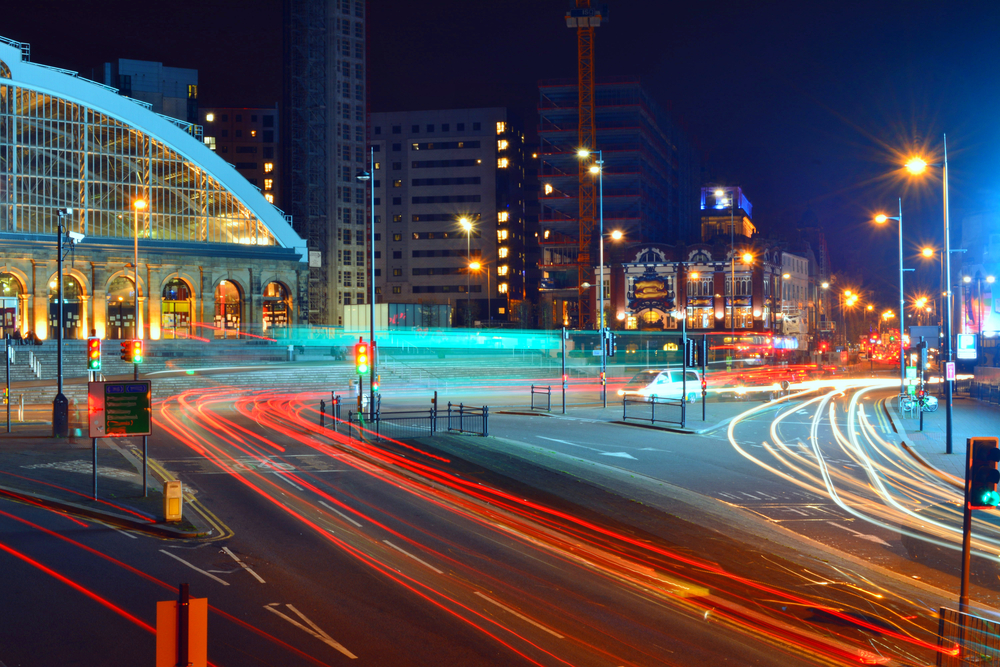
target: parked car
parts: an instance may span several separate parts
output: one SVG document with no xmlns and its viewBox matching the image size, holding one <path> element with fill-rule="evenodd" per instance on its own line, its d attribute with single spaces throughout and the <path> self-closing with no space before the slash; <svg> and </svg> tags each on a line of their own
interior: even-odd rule
<svg viewBox="0 0 1000 667">
<path fill-rule="evenodd" d="M 624 388 L 618 390 L 619 396 L 630 396 L 639 397 L 647 400 L 652 397 L 674 399 L 680 399 L 686 388 L 686 396 L 688 401 L 693 401 L 701 395 L 701 381 L 700 374 L 694 370 L 687 370 L 686 387 L 684 387 L 684 378 L 682 369 L 647 369 L 640 372 L 627 383 Z"/>
</svg>

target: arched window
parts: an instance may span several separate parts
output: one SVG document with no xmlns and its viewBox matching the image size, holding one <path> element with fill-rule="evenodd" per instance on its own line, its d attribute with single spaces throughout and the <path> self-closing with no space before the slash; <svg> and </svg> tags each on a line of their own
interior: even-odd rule
<svg viewBox="0 0 1000 667">
<path fill-rule="evenodd" d="M 238 284 L 230 280 L 222 280 L 215 290 L 215 314 L 214 323 L 216 327 L 215 336 L 224 338 L 233 337 L 238 338 L 241 329 L 242 319 L 242 293 Z"/>
<path fill-rule="evenodd" d="M 191 290 L 187 282 L 179 278 L 174 278 L 165 285 L 162 293 L 161 308 L 161 338 L 188 338 L 191 334 L 191 314 L 193 310 L 193 298 Z"/>
<path fill-rule="evenodd" d="M 263 294 L 263 306 L 262 321 L 264 332 L 271 330 L 271 336 L 286 332 L 291 319 L 291 299 L 289 289 L 280 282 L 272 282 L 266 285 Z"/>
<path fill-rule="evenodd" d="M 106 336 L 110 339 L 130 340 L 136 337 L 135 316 L 136 301 L 133 281 L 131 277 L 122 275 L 115 278 L 108 287 L 107 298 Z"/>
<path fill-rule="evenodd" d="M 11 71 L 8 65 L 4 61 L 0 60 L 0 78 L 4 78 L 9 79 L 11 78 Z"/>
<path fill-rule="evenodd" d="M 23 287 L 17 277 L 9 273 L 1 273 L 0 278 L 0 332 L 4 336 L 12 336 L 16 330 L 22 335 L 27 332 L 20 331 L 20 297 L 23 292 Z"/>
<path fill-rule="evenodd" d="M 82 304 L 83 290 L 79 283 L 72 275 L 63 275 L 63 339 L 82 338 L 83 317 Z M 57 326 L 59 322 L 58 313 L 59 304 L 58 293 L 58 281 L 54 276 L 49 284 L 49 338 L 58 338 Z"/>
</svg>

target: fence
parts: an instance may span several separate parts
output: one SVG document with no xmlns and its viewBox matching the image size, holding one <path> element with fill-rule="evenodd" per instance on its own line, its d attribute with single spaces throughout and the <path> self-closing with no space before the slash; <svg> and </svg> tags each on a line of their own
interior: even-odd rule
<svg viewBox="0 0 1000 667">
<path fill-rule="evenodd" d="M 991 384 L 979 383 L 970 383 L 969 392 L 970 398 L 980 400 L 989 403 L 1000 404 L 1000 386 Z"/>
<path fill-rule="evenodd" d="M 374 420 L 368 418 L 368 414 L 348 411 L 347 425 L 351 428 L 364 428 L 369 433 L 374 433 L 377 438 L 389 438 L 399 440 L 432 436 L 441 431 L 470 434 L 484 436 L 488 435 L 488 406 L 472 407 L 461 404 L 455 406 L 449 402 L 446 412 L 433 408 L 423 411 L 406 411 L 384 412 L 377 408 Z M 336 430 L 338 422 L 334 421 L 333 425 Z"/>
<path fill-rule="evenodd" d="M 946 608 L 941 608 L 939 617 L 937 667 L 965 667 L 972 664 L 993 664 L 1000 660 L 1000 623 L 981 618 L 973 615 Z"/>
<path fill-rule="evenodd" d="M 632 396 L 625 394 L 622 399 L 623 405 L 623 421 L 628 421 L 630 418 L 637 421 L 647 421 L 653 424 L 658 423 L 673 423 L 684 427 L 686 420 L 686 402 L 680 398 L 673 399 L 654 396 L 644 397 Z M 660 406 L 659 416 L 657 412 L 657 406 Z M 679 414 L 679 419 L 675 417 Z M 674 418 L 669 417 L 674 414 Z"/>
<path fill-rule="evenodd" d="M 537 409 L 547 411 L 551 411 L 551 386 L 541 386 L 531 385 L 531 410 Z M 536 395 L 545 397 L 545 407 L 536 406 L 535 401 L 535 397 Z M 538 402 L 542 402 L 540 398 Z"/>
</svg>

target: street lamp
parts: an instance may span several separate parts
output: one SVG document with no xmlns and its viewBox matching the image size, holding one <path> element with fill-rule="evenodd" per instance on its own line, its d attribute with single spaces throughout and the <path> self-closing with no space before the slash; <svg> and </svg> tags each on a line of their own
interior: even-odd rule
<svg viewBox="0 0 1000 667">
<path fill-rule="evenodd" d="M 148 203 L 143 199 L 137 199 L 133 201 L 134 217 L 134 324 L 133 339 L 138 340 L 143 338 L 142 331 L 139 324 L 140 320 L 139 295 L 138 282 L 138 228 L 139 212 L 146 209 Z M 133 379 L 138 381 L 139 367 L 137 362 L 133 358 Z"/>
<path fill-rule="evenodd" d="M 898 198 L 898 216 L 888 216 L 884 214 L 880 214 L 875 217 L 876 223 L 883 224 L 889 220 L 897 221 L 899 245 L 898 251 L 899 269 L 899 283 L 900 333 L 899 337 L 900 373 L 901 382 L 900 389 L 900 397 L 906 392 L 905 347 L 903 334 L 905 306 L 904 301 L 904 274 L 905 270 L 903 259 L 903 234 L 902 219 L 901 198 Z"/>
<path fill-rule="evenodd" d="M 596 174 L 598 181 L 599 219 L 599 268 L 598 291 L 599 315 L 599 340 L 601 348 L 600 363 L 600 368 L 602 384 L 602 405 L 607 408 L 606 378 L 606 355 L 604 309 L 604 253 L 603 210 L 603 170 L 604 164 L 602 150 L 597 150 L 597 160 L 589 169 L 590 173 Z M 578 158 L 587 159 L 594 151 L 583 148 L 578 151 Z"/>
<path fill-rule="evenodd" d="M 375 345 L 375 297 L 374 264 L 375 252 L 374 248 L 375 234 L 375 184 L 374 173 L 375 169 L 374 156 L 374 147 L 370 147 L 370 171 L 361 173 L 356 177 L 360 181 L 370 183 L 371 228 L 370 237 L 369 275 L 370 331 L 370 339 L 371 359 L 369 375 L 370 379 L 370 391 L 369 412 L 371 421 L 375 419 L 376 411 L 375 405 L 376 401 L 377 369 L 377 351 Z M 361 387 L 359 386 L 359 397 L 361 393 Z"/>
<path fill-rule="evenodd" d="M 470 239 L 473 226 L 470 219 L 466 217 L 460 217 L 458 221 L 465 232 L 467 237 L 467 262 L 471 258 Z M 467 326 L 471 327 L 471 305 L 470 282 L 469 275 L 467 272 L 467 298 L 466 321 Z"/>
<path fill-rule="evenodd" d="M 469 263 L 468 267 L 470 271 L 480 272 L 481 270 L 485 272 L 487 279 L 487 290 L 488 310 L 491 314 L 491 291 L 490 280 L 491 276 L 490 271 L 487 267 L 480 262 L 477 261 Z"/>
<path fill-rule="evenodd" d="M 943 135 L 943 163 L 932 165 L 916 155 L 906 162 L 905 167 L 911 174 L 918 175 L 923 174 L 929 166 L 941 166 L 943 171 L 944 244 L 942 260 L 945 277 L 944 295 L 946 300 L 943 316 L 945 323 L 945 353 L 946 369 L 953 363 L 952 334 L 953 304 L 950 275 L 950 216 L 947 147 L 946 135 Z M 946 420 L 946 453 L 951 454 L 953 450 L 953 381 L 947 379 L 947 370 L 945 376 Z M 967 592 L 964 578 L 960 598 L 961 611 L 965 611 L 967 604 Z"/>
</svg>

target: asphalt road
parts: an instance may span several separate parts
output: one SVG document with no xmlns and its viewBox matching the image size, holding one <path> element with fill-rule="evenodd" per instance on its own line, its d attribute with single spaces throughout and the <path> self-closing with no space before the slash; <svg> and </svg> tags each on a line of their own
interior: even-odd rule
<svg viewBox="0 0 1000 667">
<path fill-rule="evenodd" d="M 180 543 L 109 528 L 29 506 L 0 501 L 0 556 L 9 586 L 0 603 L 0 659 L 6 665 L 132 665 L 152 662 L 156 601 L 173 599 L 177 583 L 190 583 L 192 596 L 209 600 L 209 661 L 221 665 L 336 665 L 357 661 L 380 665 L 702 665 L 709 664 L 780 665 L 815 664 L 817 655 L 837 655 L 846 636 L 809 649 L 802 639 L 816 630 L 763 623 L 738 601 L 763 590 L 693 558 L 689 549 L 620 527 L 615 517 L 587 511 L 544 492 L 546 472 L 532 485 L 418 449 L 378 446 L 309 431 L 297 401 L 273 395 L 235 403 L 227 393 L 211 390 L 165 405 L 158 421 L 163 430 L 151 444 L 153 454 L 213 511 L 222 529 L 215 539 Z M 728 610 L 714 613 L 722 588 L 730 597 Z"/>
</svg>

